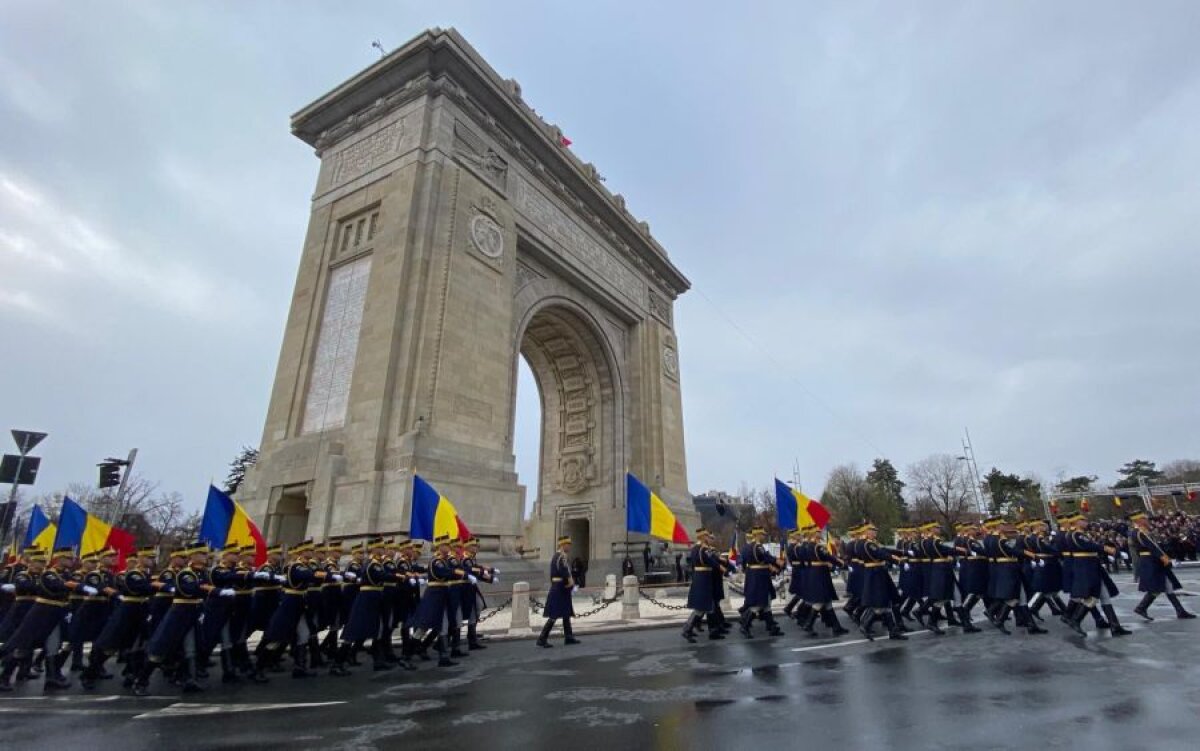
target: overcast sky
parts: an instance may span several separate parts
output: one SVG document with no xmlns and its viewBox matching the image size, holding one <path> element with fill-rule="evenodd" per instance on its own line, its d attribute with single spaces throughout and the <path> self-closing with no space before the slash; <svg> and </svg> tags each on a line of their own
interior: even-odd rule
<svg viewBox="0 0 1200 751">
<path fill-rule="evenodd" d="M 7 0 L 0 25 L 0 384 L 0 427 L 49 431 L 38 493 L 92 477 L 96 460 L 138 446 L 140 472 L 196 502 L 241 446 L 258 444 L 318 166 L 310 148 L 288 134 L 288 115 L 375 60 L 374 38 L 392 49 L 428 26 L 456 26 L 503 76 L 519 79 L 526 101 L 566 133 L 652 230 L 695 287 L 676 304 L 691 491 L 766 485 L 798 461 L 805 489 L 818 491 L 832 466 L 887 456 L 901 468 L 933 452 L 958 453 L 963 426 L 970 426 L 981 469 L 1111 477 L 1126 460 L 1196 457 L 1200 416 L 1200 179 L 1199 3 L 881 3 L 637 3 L 94 3 Z M 537 462 L 536 393 L 524 377 L 517 469 L 531 483 Z"/>
</svg>

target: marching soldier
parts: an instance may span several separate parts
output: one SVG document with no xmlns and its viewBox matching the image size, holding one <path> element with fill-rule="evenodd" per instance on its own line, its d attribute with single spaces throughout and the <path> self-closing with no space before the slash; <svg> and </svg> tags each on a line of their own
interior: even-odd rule
<svg viewBox="0 0 1200 751">
<path fill-rule="evenodd" d="M 556 621 L 562 619 L 565 645 L 572 645 L 581 643 L 574 637 L 570 620 L 574 615 L 571 595 L 575 588 L 570 571 L 571 537 L 563 536 L 557 539 L 558 550 L 552 557 L 550 564 L 550 584 L 544 611 L 546 620 L 536 645 L 547 649 L 552 646 L 548 640 Z"/>
<path fill-rule="evenodd" d="M 847 529 L 847 534 L 850 539 L 844 544 L 844 553 L 843 557 L 847 564 L 847 575 L 846 582 L 847 600 L 843 609 L 853 622 L 858 622 L 863 611 L 862 604 L 864 570 L 861 556 L 862 538 L 865 528 L 864 524 Z"/>
<path fill-rule="evenodd" d="M 936 522 L 928 522 L 920 527 L 922 537 L 917 546 L 925 568 L 924 585 L 926 598 L 923 607 L 918 613 L 918 621 L 922 615 L 926 618 L 926 628 L 936 635 L 944 635 L 944 631 L 937 625 L 943 608 L 945 611 L 945 618 L 948 625 L 960 625 L 953 616 L 952 608 L 956 607 L 960 601 L 954 573 L 954 565 L 958 550 L 940 539 L 940 525 Z"/>
<path fill-rule="evenodd" d="M 707 529 L 701 528 L 696 530 L 696 541 L 689 550 L 688 560 L 691 571 L 687 607 L 692 611 L 685 624 L 682 637 L 694 644 L 696 640 L 695 632 L 701 621 L 712 614 L 715 608 L 713 578 L 721 575 L 721 563 L 716 551 L 711 547 L 712 535 Z M 721 630 L 710 623 L 708 639 L 723 639 L 724 635 Z"/>
<path fill-rule="evenodd" d="M 1081 636 L 1086 636 L 1080 624 L 1083 619 L 1099 602 L 1104 613 L 1111 635 L 1115 637 L 1133 633 L 1121 626 L 1112 605 L 1112 600 L 1119 592 L 1101 563 L 1100 556 L 1106 552 L 1105 546 L 1091 539 L 1087 534 L 1088 520 L 1081 514 L 1076 513 L 1070 518 L 1075 529 L 1068 535 L 1073 560 L 1072 601 L 1067 610 L 1066 623 Z M 1112 552 L 1114 548 L 1108 547 L 1107 552 Z"/>
<path fill-rule="evenodd" d="M 46 667 L 43 686 L 45 692 L 69 688 L 71 682 L 62 674 L 62 667 L 69 653 L 62 650 L 68 615 L 68 598 L 71 592 L 78 591 L 82 597 L 97 596 L 100 592 L 87 584 L 69 579 L 67 570 L 75 555 L 72 547 L 54 551 L 50 566 L 46 566 L 46 555 L 40 551 L 29 556 L 29 572 L 35 587 L 35 601 L 15 631 L 0 651 L 0 691 L 11 691 L 13 672 L 24 662 L 26 670 L 35 648 L 42 647 L 46 655 Z"/>
<path fill-rule="evenodd" d="M 427 570 L 418 560 L 422 540 L 407 540 L 401 547 L 398 565 L 400 602 L 400 610 L 397 616 L 401 633 L 402 644 L 400 665 L 407 670 L 415 670 L 412 660 L 415 656 L 426 661 L 430 659 L 427 654 L 427 647 L 412 636 L 413 621 L 421 600 L 421 585 L 426 582 Z"/>
<path fill-rule="evenodd" d="M 282 593 L 282 585 L 285 580 L 283 573 L 283 549 L 281 545 L 269 546 L 266 552 L 267 560 L 257 569 L 257 573 L 264 573 L 268 576 L 255 579 L 251 599 L 250 619 L 247 630 L 247 638 L 256 631 L 265 632 L 278 606 Z M 271 672 L 277 672 L 281 670 L 276 663 L 268 659 L 264 662 L 265 640 L 260 639 L 255 651 L 256 666 L 254 672 L 257 680 L 262 678 L 264 669 Z"/>
<path fill-rule="evenodd" d="M 722 550 L 718 555 L 719 565 L 719 570 L 715 571 L 712 578 L 713 598 L 713 609 L 709 616 L 707 623 L 710 634 L 715 630 L 726 636 L 732 630 L 732 626 L 724 614 L 721 603 L 726 598 L 724 582 L 725 578 L 736 572 L 737 568 L 736 562 L 730 560 L 729 551 Z"/>
<path fill-rule="evenodd" d="M 782 552 L 781 564 L 787 566 L 790 573 L 790 577 L 788 590 L 791 598 L 783 610 L 784 615 L 795 619 L 799 625 L 807 620 L 807 616 L 811 611 L 806 602 L 802 591 L 806 561 L 802 559 L 800 554 L 801 536 L 799 530 L 790 530 L 787 535 L 787 541 Z"/>
<path fill-rule="evenodd" d="M 765 528 L 755 527 L 751 531 L 748 541 L 743 547 L 741 556 L 745 573 L 745 587 L 744 601 L 740 623 L 740 633 L 747 638 L 752 638 L 751 623 L 756 616 L 762 619 L 766 625 L 770 636 L 779 636 L 784 635 L 771 613 L 771 603 L 773 587 L 772 577 L 780 571 L 776 561 L 770 555 L 762 544 L 765 539 Z"/>
<path fill-rule="evenodd" d="M 839 622 L 832 604 L 839 599 L 832 583 L 832 568 L 842 563 L 828 547 L 820 541 L 821 530 L 813 524 L 800 531 L 805 537 L 801 545 L 801 557 L 806 559 L 805 578 L 803 589 L 805 601 L 810 607 L 806 621 L 800 625 L 811 636 L 817 636 L 814 627 L 816 618 L 820 617 L 822 623 L 830 629 L 834 637 L 848 633 Z"/>
<path fill-rule="evenodd" d="M 1050 536 L 1047 522 L 1039 519 L 1030 523 L 1030 532 L 1025 539 L 1025 549 L 1033 554 L 1032 569 L 1032 589 L 1034 593 L 1029 604 L 1031 614 L 1038 618 L 1042 605 L 1048 605 L 1054 615 L 1062 617 L 1066 610 L 1066 605 L 1061 598 L 1063 572 L 1061 555 Z"/>
<path fill-rule="evenodd" d="M 384 568 L 382 556 L 388 551 L 384 539 L 376 537 L 366 542 L 367 556 L 357 570 L 358 587 L 345 626 L 340 633 L 341 643 L 338 655 L 335 659 L 332 674 L 337 676 L 348 675 L 347 665 L 355 662 L 355 654 L 369 639 L 372 643 L 370 652 L 374 671 L 384 671 L 392 668 L 383 652 L 381 637 L 381 604 L 387 580 L 392 576 Z"/>
<path fill-rule="evenodd" d="M 1139 511 L 1127 515 L 1127 519 L 1133 524 L 1134 530 L 1131 536 L 1131 552 L 1136 556 L 1139 590 L 1145 594 L 1134 612 L 1147 621 L 1153 621 L 1147 610 L 1159 594 L 1165 594 L 1179 619 L 1191 619 L 1197 617 L 1185 609 L 1175 593 L 1180 584 L 1172 569 L 1172 559 L 1149 533 L 1149 524 L 1145 513 Z"/>
<path fill-rule="evenodd" d="M 916 562 L 919 554 L 915 527 L 898 527 L 896 531 L 897 537 L 896 546 L 902 555 L 897 584 L 903 599 L 900 606 L 900 614 L 902 618 L 913 619 L 913 608 L 921 606 L 924 595 L 924 584 L 921 572 Z"/>
<path fill-rule="evenodd" d="M 465 574 L 452 554 L 451 547 L 452 541 L 450 535 L 440 535 L 435 540 L 436 550 L 428 571 L 428 588 L 421 600 L 415 623 L 427 631 L 427 635 L 432 637 L 439 656 L 438 667 L 450 667 L 457 664 L 448 653 L 447 640 L 451 628 L 458 616 L 457 589 L 452 593 L 452 582 L 460 582 L 465 578 Z"/>
<path fill-rule="evenodd" d="M 989 557 L 990 568 L 989 593 L 994 602 L 987 612 L 993 624 L 1004 633 L 1012 633 L 1004 626 L 1009 613 L 1015 613 L 1015 621 L 1018 626 L 1024 626 L 1029 634 L 1043 634 L 1048 632 L 1038 626 L 1029 613 L 1022 584 L 1016 526 L 998 518 L 992 518 L 987 523 L 991 530 L 984 540 L 985 551 Z"/>
<path fill-rule="evenodd" d="M 343 570 L 341 560 L 345 553 L 340 543 L 330 542 L 325 545 L 323 560 L 319 564 L 326 574 L 326 578 L 321 587 L 322 596 L 320 626 L 327 631 L 317 650 L 333 661 L 337 651 L 339 640 L 338 635 L 340 630 L 344 625 L 342 600 L 350 596 L 351 588 L 355 586 L 356 574 L 347 569 Z M 333 581 L 333 574 L 340 574 L 340 581 Z"/>
<path fill-rule="evenodd" d="M 92 689 L 98 680 L 112 677 L 104 671 L 104 663 L 115 654 L 124 653 L 127 688 L 131 687 L 134 678 L 141 669 L 145 658 L 144 647 L 149 635 L 146 630 L 150 597 L 163 585 L 153 580 L 153 567 L 157 557 L 157 548 L 145 548 L 138 551 L 126 570 L 114 576 L 114 586 L 118 593 L 114 611 L 93 643 L 88 664 L 81 677 L 81 685 L 86 689 Z"/>
<path fill-rule="evenodd" d="M 71 594 L 76 603 L 67 631 L 67 640 L 71 645 L 71 672 L 83 671 L 84 645 L 95 640 L 103 628 L 110 612 L 110 598 L 116 595 L 112 568 L 116 551 L 100 550 L 82 556 L 77 580 L 98 591 L 96 595 Z"/>
<path fill-rule="evenodd" d="M 204 690 L 196 681 L 197 657 L 203 645 L 203 634 L 201 620 L 205 598 L 215 590 L 220 597 L 234 597 L 234 589 L 218 589 L 211 584 L 207 565 L 209 550 L 206 543 L 199 541 L 178 552 L 188 560 L 187 566 L 174 574 L 174 595 L 169 608 L 150 639 L 146 650 L 148 658 L 134 682 L 133 692 L 140 697 L 148 694 L 149 681 L 154 671 L 181 650 L 183 655 L 181 674 L 184 693 L 190 693 Z"/>
<path fill-rule="evenodd" d="M 316 676 L 309 668 L 310 639 L 312 632 L 306 606 L 307 591 L 310 587 L 320 584 L 327 576 L 324 571 L 316 571 L 309 561 L 308 556 L 313 544 L 311 540 L 307 540 L 287 551 L 289 561 L 284 568 L 282 596 L 262 638 L 265 645 L 258 672 L 263 672 L 264 664 L 269 664 L 285 650 L 290 648 L 293 656 L 293 678 L 298 679 Z M 340 580 L 340 574 L 333 574 L 334 580 Z"/>
<path fill-rule="evenodd" d="M 0 623 L 0 645 L 4 645 L 20 625 L 25 616 L 32 607 L 36 598 L 36 585 L 33 576 L 30 572 L 30 558 L 40 556 L 44 563 L 45 553 L 37 548 L 26 548 L 17 562 L 9 568 L 8 577 L 1 587 L 12 597 L 12 604 Z"/>
<path fill-rule="evenodd" d="M 477 584 L 479 580 L 489 583 L 497 583 L 499 579 L 499 569 L 479 565 L 476 559 L 478 553 L 479 539 L 473 536 L 465 542 L 461 565 L 468 575 L 467 583 L 462 587 L 462 619 L 467 625 L 468 650 L 479 650 L 487 648 L 480 642 L 477 633 L 477 624 L 481 609 L 486 607 L 486 602 Z"/>
<path fill-rule="evenodd" d="M 201 646 L 197 654 L 197 678 L 207 678 L 207 666 L 212 653 L 217 646 L 221 646 L 222 683 L 236 683 L 241 681 L 236 674 L 231 657 L 232 641 L 229 637 L 228 622 L 236 600 L 239 585 L 249 587 L 248 570 L 239 570 L 240 545 L 230 544 L 220 550 L 217 564 L 208 573 L 208 580 L 214 589 L 209 591 L 202 608 L 203 622 Z M 219 594 L 227 590 L 232 591 L 232 596 Z"/>
<path fill-rule="evenodd" d="M 888 629 L 889 639 L 904 640 L 908 638 L 902 631 L 894 610 L 897 598 L 897 592 L 887 569 L 888 563 L 900 560 L 903 556 L 900 551 L 879 545 L 877 541 L 878 530 L 873 523 L 867 522 L 857 528 L 863 537 L 857 548 L 863 570 L 862 587 L 862 613 L 859 630 L 870 640 L 874 641 L 873 624 L 881 619 Z"/>
<path fill-rule="evenodd" d="M 981 599 L 985 601 L 985 607 L 990 603 L 988 588 L 989 564 L 981 543 L 978 539 L 978 527 L 972 523 L 963 523 L 956 526 L 956 535 L 954 544 L 959 560 L 960 571 L 959 586 L 964 599 L 959 610 L 959 617 L 965 633 L 975 633 L 981 630 L 972 623 L 971 610 Z"/>
<path fill-rule="evenodd" d="M 257 546 L 253 543 L 240 547 L 236 565 L 237 576 L 233 587 L 235 592 L 227 626 L 231 663 L 236 673 L 251 681 L 259 683 L 266 682 L 266 677 L 258 674 L 251 659 L 247 643 L 250 634 L 254 592 L 258 583 L 274 583 L 270 573 L 256 570 Z"/>
</svg>

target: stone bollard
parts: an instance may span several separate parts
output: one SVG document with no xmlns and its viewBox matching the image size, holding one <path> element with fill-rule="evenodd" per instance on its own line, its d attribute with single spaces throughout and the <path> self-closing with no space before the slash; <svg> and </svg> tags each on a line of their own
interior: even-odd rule
<svg viewBox="0 0 1200 751">
<path fill-rule="evenodd" d="M 513 593 L 511 605 L 511 618 L 509 632 L 515 634 L 519 633 L 523 635 L 530 630 L 530 588 L 528 582 L 515 582 L 513 586 Z"/>
<path fill-rule="evenodd" d="M 622 596 L 622 620 L 630 621 L 640 619 L 641 615 L 640 610 L 640 593 L 638 587 L 638 582 L 636 576 L 625 576 L 622 580 L 623 591 Z"/>
<path fill-rule="evenodd" d="M 612 600 L 616 598 L 617 584 L 617 578 L 615 574 L 610 574 L 606 576 L 606 582 L 603 597 L 606 600 Z"/>
</svg>

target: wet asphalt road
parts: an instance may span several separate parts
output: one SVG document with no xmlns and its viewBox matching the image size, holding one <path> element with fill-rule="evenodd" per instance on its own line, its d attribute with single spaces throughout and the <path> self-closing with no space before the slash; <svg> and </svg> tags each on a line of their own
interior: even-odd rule
<svg viewBox="0 0 1200 751">
<path fill-rule="evenodd" d="M 1137 599 L 1128 593 L 1117 604 L 1134 636 L 1076 638 L 1046 613 L 1048 636 L 1003 635 L 989 628 L 983 634 L 915 635 L 910 641 L 865 643 L 856 633 L 837 642 L 808 639 L 789 626 L 785 637 L 685 644 L 674 628 L 592 636 L 578 647 L 538 650 L 528 641 L 496 643 L 452 668 L 375 674 L 362 667 L 352 678 L 299 681 L 277 675 L 267 687 L 214 687 L 205 693 L 181 698 L 155 683 L 156 698 L 125 698 L 112 684 L 94 694 L 41 698 L 38 685 L 0 699 L 0 744 L 5 748 L 91 749 L 296 748 L 351 749 L 396 748 L 646 749 L 836 747 L 840 749 L 1006 749 L 1010 748 L 1193 749 L 1200 734 L 1200 620 L 1176 621 L 1168 606 L 1155 604 L 1156 622 L 1144 625 L 1130 613 Z M 1181 576 L 1191 591 L 1200 591 L 1200 571 Z M 1124 577 L 1118 583 L 1132 594 L 1132 584 Z M 1193 610 L 1199 597 L 1184 598 Z"/>
</svg>

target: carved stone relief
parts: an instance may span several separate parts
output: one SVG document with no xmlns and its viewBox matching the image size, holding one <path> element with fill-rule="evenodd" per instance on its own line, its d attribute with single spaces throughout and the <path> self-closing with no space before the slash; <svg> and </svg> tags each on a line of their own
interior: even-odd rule
<svg viewBox="0 0 1200 751">
<path fill-rule="evenodd" d="M 335 151 L 329 155 L 331 187 L 336 187 L 359 177 L 387 161 L 398 153 L 404 132 L 404 120 L 398 120 L 359 140 Z"/>
</svg>

